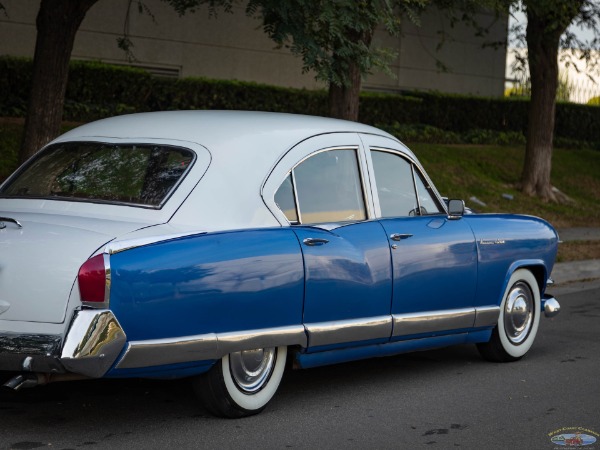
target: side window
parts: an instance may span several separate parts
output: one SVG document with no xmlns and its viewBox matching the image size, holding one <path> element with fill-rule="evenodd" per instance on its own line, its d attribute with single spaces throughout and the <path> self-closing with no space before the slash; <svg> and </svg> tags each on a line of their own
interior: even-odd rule
<svg viewBox="0 0 600 450">
<path fill-rule="evenodd" d="M 414 215 L 418 207 L 413 180 L 411 164 L 403 158 L 395 154 L 381 151 L 372 151 L 371 153 L 375 175 L 382 217 L 401 217 Z"/>
<path fill-rule="evenodd" d="M 290 172 L 275 194 L 275 201 L 277 205 L 285 215 L 288 220 L 292 223 L 298 223 L 298 218 L 295 198 L 291 173 Z"/>
<path fill-rule="evenodd" d="M 421 207 L 422 214 L 438 214 L 443 212 L 438 205 L 434 198 L 431 187 L 428 185 L 426 185 L 426 180 L 424 180 L 420 173 L 415 170 L 416 181 L 419 203 Z"/>
<path fill-rule="evenodd" d="M 318 153 L 310 157 L 295 167 L 279 188 L 275 195 L 275 201 L 291 223 L 319 223 L 362 220 L 366 219 L 366 212 L 356 150 L 352 149 L 337 149 Z"/>
<path fill-rule="evenodd" d="M 402 217 L 418 215 L 438 214 L 443 212 L 435 198 L 430 187 L 418 171 L 414 169 L 411 162 L 394 153 L 372 150 L 371 153 L 375 175 L 382 217 Z"/>
</svg>

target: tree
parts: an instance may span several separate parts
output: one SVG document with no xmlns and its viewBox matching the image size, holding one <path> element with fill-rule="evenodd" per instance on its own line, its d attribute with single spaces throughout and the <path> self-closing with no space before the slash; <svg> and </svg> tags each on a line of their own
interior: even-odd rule
<svg viewBox="0 0 600 450">
<path fill-rule="evenodd" d="M 42 0 L 36 21 L 37 33 L 33 65 L 32 86 L 29 100 L 23 141 L 19 157 L 22 162 L 32 155 L 40 148 L 59 134 L 64 106 L 64 101 L 68 77 L 68 67 L 76 33 L 87 12 L 98 0 Z"/>
<path fill-rule="evenodd" d="M 382 25 L 392 36 L 399 32 L 401 15 L 418 24 L 419 13 L 430 0 L 285 0 L 247 0 L 245 11 L 247 15 L 261 19 L 265 33 L 279 46 L 287 48 L 294 54 L 303 58 L 303 72 L 315 71 L 315 78 L 329 84 L 329 112 L 331 116 L 356 121 L 358 117 L 359 95 L 363 77 L 375 68 L 386 70 L 394 54 L 390 49 L 376 48 L 371 44 L 376 27 Z M 162 0 L 172 5 L 181 14 L 194 11 L 201 6 L 207 6 L 213 16 L 219 8 L 231 13 L 235 0 Z"/>
<path fill-rule="evenodd" d="M 521 189 L 527 195 L 540 197 L 544 201 L 566 201 L 567 197 L 552 187 L 550 182 L 556 100 L 560 84 L 558 66 L 559 49 L 568 50 L 560 56 L 566 60 L 566 66 L 573 64 L 577 68 L 580 62 L 585 62 L 587 71 L 593 69 L 597 64 L 597 51 L 600 47 L 600 2 L 596 0 L 433 0 L 440 7 L 447 10 L 464 11 L 459 17 L 455 13 L 452 17 L 474 25 L 477 32 L 481 31 L 473 20 L 473 6 L 493 8 L 500 13 L 506 13 L 511 6 L 513 10 L 526 12 L 527 26 L 517 25 L 511 31 L 515 42 L 527 46 L 527 58 L 517 58 L 517 70 L 524 75 L 529 68 L 531 97 L 529 107 L 525 158 L 521 178 Z M 594 37 L 591 41 L 582 41 L 569 26 L 571 25 L 593 31 Z"/>
<path fill-rule="evenodd" d="M 527 16 L 527 25 L 525 36 L 528 49 L 528 61 L 531 83 L 531 97 L 529 109 L 525 159 L 521 179 L 521 188 L 524 193 L 533 196 L 537 196 L 546 201 L 562 201 L 566 198 L 551 187 L 551 168 L 556 97 L 559 80 L 558 61 L 559 47 L 571 49 L 572 55 L 576 55 L 575 50 L 579 50 L 578 58 L 586 60 L 590 67 L 595 64 L 592 50 L 598 47 L 598 37 L 594 38 L 591 42 L 582 42 L 568 27 L 572 24 L 589 28 L 599 35 L 600 6 L 594 0 L 524 0 L 522 6 Z"/>
</svg>

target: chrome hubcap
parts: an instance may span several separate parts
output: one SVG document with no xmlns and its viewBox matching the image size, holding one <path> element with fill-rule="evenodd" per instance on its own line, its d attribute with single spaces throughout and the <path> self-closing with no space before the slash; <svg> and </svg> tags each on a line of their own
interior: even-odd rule
<svg viewBox="0 0 600 450">
<path fill-rule="evenodd" d="M 506 302 L 504 312 L 504 325 L 507 337 L 513 344 L 518 345 L 522 343 L 527 337 L 532 327 L 534 315 L 534 301 L 532 292 L 528 285 L 523 282 L 518 282 L 513 287 L 509 293 Z"/>
<path fill-rule="evenodd" d="M 257 392 L 263 388 L 268 381 L 273 371 L 276 360 L 276 348 L 257 349 L 231 353 L 229 356 L 230 369 L 232 377 L 237 387 L 241 392 L 250 394 Z"/>
</svg>

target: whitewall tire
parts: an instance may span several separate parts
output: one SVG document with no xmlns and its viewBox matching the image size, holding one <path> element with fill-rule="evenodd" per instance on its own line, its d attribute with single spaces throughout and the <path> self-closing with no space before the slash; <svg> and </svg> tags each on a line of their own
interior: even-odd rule
<svg viewBox="0 0 600 450">
<path fill-rule="evenodd" d="M 507 362 L 519 360 L 529 351 L 536 337 L 541 313 L 541 300 L 539 288 L 537 281 L 533 274 L 528 269 L 517 269 L 510 278 L 500 306 L 500 312 L 497 326 L 493 330 L 491 338 L 489 342 L 476 345 L 484 358 L 492 361 Z"/>
<path fill-rule="evenodd" d="M 267 405 L 273 397 L 281 381 L 286 364 L 287 348 L 283 346 L 237 352 L 226 355 L 212 367 L 210 371 L 194 379 L 194 389 L 207 410 L 213 414 L 221 417 L 236 418 L 248 416 L 261 412 Z"/>
</svg>

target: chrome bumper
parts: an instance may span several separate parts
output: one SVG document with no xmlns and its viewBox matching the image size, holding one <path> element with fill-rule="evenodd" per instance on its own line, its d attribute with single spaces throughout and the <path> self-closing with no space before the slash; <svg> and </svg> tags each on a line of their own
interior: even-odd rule
<svg viewBox="0 0 600 450">
<path fill-rule="evenodd" d="M 108 310 L 80 310 L 75 312 L 72 322 L 63 343 L 62 335 L 32 335 L 12 333 L 0 334 L 0 370 L 21 372 L 62 373 L 71 372 L 94 378 L 103 376 L 113 364 L 121 352 L 126 342 L 126 335 L 112 312 Z"/>
<path fill-rule="evenodd" d="M 544 312 L 545 316 L 549 318 L 556 316 L 560 311 L 560 305 L 558 301 L 552 296 L 546 294 L 542 300 L 542 305 Z"/>
</svg>

